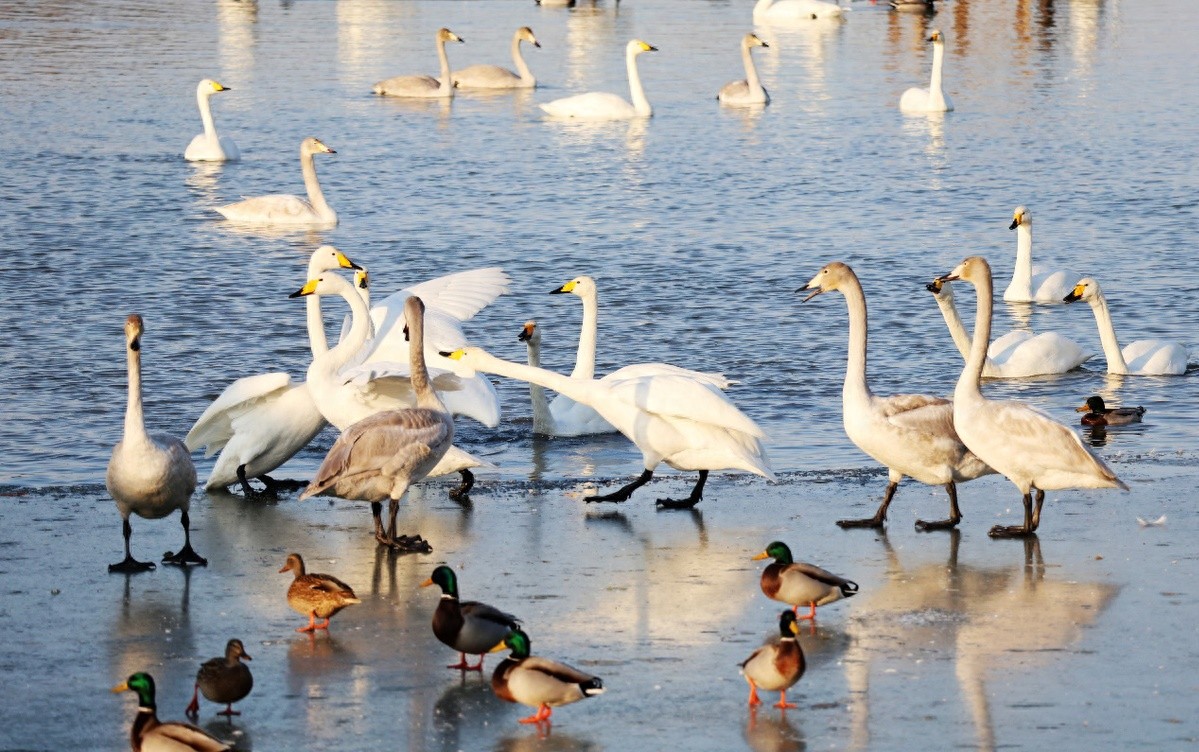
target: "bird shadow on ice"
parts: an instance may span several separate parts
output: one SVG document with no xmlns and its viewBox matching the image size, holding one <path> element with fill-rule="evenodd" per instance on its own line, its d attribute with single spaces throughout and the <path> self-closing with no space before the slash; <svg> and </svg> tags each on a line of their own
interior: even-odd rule
<svg viewBox="0 0 1199 752">
<path fill-rule="evenodd" d="M 753 752 L 801 752 L 808 748 L 801 728 L 793 723 L 787 711 L 780 711 L 769 709 L 750 708 L 744 732 L 745 741 Z"/>
</svg>

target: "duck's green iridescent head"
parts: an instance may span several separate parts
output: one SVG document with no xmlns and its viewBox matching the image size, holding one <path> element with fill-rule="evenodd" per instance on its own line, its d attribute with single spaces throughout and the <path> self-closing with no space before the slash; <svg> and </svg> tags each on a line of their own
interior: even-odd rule
<svg viewBox="0 0 1199 752">
<path fill-rule="evenodd" d="M 769 544 L 763 552 L 753 557 L 753 560 L 760 560 L 768 558 L 773 558 L 776 563 L 787 565 L 793 563 L 792 555 L 788 546 L 784 543 L 780 541 L 774 541 Z"/>
<path fill-rule="evenodd" d="M 155 684 L 153 679 L 148 673 L 139 672 L 132 675 L 124 682 L 112 687 L 111 692 L 116 693 L 131 691 L 138 693 L 140 707 L 155 708 Z"/>
<path fill-rule="evenodd" d="M 449 566 L 441 565 L 434 570 L 430 578 L 422 583 L 422 587 L 433 585 L 438 585 L 442 590 L 444 594 L 458 598 L 458 591 L 456 574 Z"/>
<path fill-rule="evenodd" d="M 493 647 L 490 652 L 496 652 L 506 648 L 511 650 L 511 658 L 521 659 L 529 657 L 531 648 L 531 643 L 530 639 L 526 633 L 519 629 L 514 629 L 509 632 L 502 642 Z"/>
</svg>

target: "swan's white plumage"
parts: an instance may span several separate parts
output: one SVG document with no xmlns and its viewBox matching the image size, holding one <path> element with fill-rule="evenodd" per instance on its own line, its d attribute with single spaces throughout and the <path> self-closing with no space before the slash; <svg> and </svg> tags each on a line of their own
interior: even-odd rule
<svg viewBox="0 0 1199 752">
<path fill-rule="evenodd" d="M 540 44 L 528 26 L 517 29 L 513 37 L 511 47 L 512 58 L 517 73 L 497 65 L 483 64 L 472 65 L 453 72 L 452 77 L 455 87 L 462 89 L 530 89 L 536 87 L 536 79 L 529 69 L 521 53 L 520 45 L 522 41 L 528 42 L 534 46 L 540 48 Z"/>
<path fill-rule="evenodd" d="M 195 136 L 186 148 L 184 156 L 187 161 L 235 161 L 240 159 L 240 151 L 231 137 L 219 135 L 212 116 L 210 98 L 214 93 L 231 90 L 213 79 L 202 79 L 197 86 L 197 101 L 204 128 L 204 132 Z"/>
<path fill-rule="evenodd" d="M 1107 363 L 1107 373 L 1129 375 L 1181 375 L 1186 372 L 1190 354 L 1182 343 L 1161 339 L 1145 339 L 1132 342 L 1122 348 L 1119 343 L 1106 299 L 1098 283 L 1094 278 L 1087 277 L 1078 281 L 1065 299 L 1068 303 L 1077 300 L 1086 301 L 1091 307 L 1095 317 Z"/>
<path fill-rule="evenodd" d="M 276 194 L 247 198 L 241 201 L 214 208 L 230 221 L 258 224 L 308 225 L 336 225 L 338 220 L 336 213 L 327 204 L 317 178 L 313 158 L 316 153 L 336 153 L 318 139 L 310 137 L 303 140 L 300 146 L 300 156 L 302 172 L 307 193 L 307 200 L 291 194 Z"/>
<path fill-rule="evenodd" d="M 842 16 L 845 9 L 837 3 L 824 0 L 758 0 L 753 9 L 753 20 L 757 23 L 783 22 L 803 20 L 813 20 L 821 18 L 834 18 Z"/>
<path fill-rule="evenodd" d="M 746 74 L 746 79 L 731 82 L 722 87 L 717 96 L 719 102 L 726 105 L 763 105 L 769 103 L 769 95 L 761 83 L 751 55 L 752 48 L 756 46 L 766 47 L 770 46 L 753 33 L 744 36 L 740 45 L 744 69 Z"/>
<path fill-rule="evenodd" d="M 636 62 L 637 55 L 658 49 L 643 41 L 634 39 L 626 45 L 626 68 L 629 81 L 632 104 L 616 94 L 601 92 L 592 92 L 559 99 L 540 104 L 540 108 L 553 118 L 598 121 L 632 119 L 638 117 L 651 117 L 652 109 L 644 92 Z"/>
<path fill-rule="evenodd" d="M 374 93 L 386 96 L 417 98 L 452 98 L 454 94 L 454 86 L 445 46 L 446 41 L 463 42 L 464 40 L 446 28 L 440 28 L 435 37 L 440 67 L 440 78 L 423 75 L 408 75 L 393 77 L 376 83 L 373 88 Z"/>
<path fill-rule="evenodd" d="M 938 30 L 933 30 L 928 38 L 933 44 L 934 51 L 930 84 L 928 88 L 913 87 L 906 90 L 902 96 L 899 104 L 901 111 L 915 113 L 952 111 L 954 108 L 950 97 L 944 93 L 942 86 L 942 75 L 944 56 L 944 35 Z"/>
<path fill-rule="evenodd" d="M 1032 220 L 1030 210 L 1023 206 L 1018 206 L 1013 213 L 1013 220 L 1008 228 L 1017 230 L 1017 255 L 1012 278 L 1003 296 L 1005 302 L 1061 303 L 1070 292 L 1079 276 L 1067 271 L 1035 272 L 1032 263 Z"/>
</svg>

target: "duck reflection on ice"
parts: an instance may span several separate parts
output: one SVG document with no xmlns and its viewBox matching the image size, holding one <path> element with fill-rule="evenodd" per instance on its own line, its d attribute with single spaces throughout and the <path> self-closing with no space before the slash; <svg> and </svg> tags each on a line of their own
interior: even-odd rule
<svg viewBox="0 0 1199 752">
<path fill-rule="evenodd" d="M 751 708 L 748 714 L 744 737 L 749 747 L 754 752 L 803 752 L 807 747 L 802 730 L 794 721 L 795 714 L 763 712 L 759 713 L 758 708 Z"/>
</svg>

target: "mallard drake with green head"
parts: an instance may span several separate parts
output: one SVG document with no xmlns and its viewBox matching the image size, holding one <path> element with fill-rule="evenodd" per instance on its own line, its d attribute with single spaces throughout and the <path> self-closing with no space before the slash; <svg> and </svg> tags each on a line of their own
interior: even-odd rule
<svg viewBox="0 0 1199 752">
<path fill-rule="evenodd" d="M 755 561 L 773 557 L 774 561 L 762 572 L 760 583 L 762 592 L 770 598 L 792 606 L 797 615 L 801 605 L 810 605 L 810 613 L 797 618 L 810 620 L 815 618 L 817 607 L 855 595 L 859 586 L 853 581 L 840 577 L 812 564 L 794 561 L 789 546 L 779 541 L 774 541 L 761 553 L 753 557 Z"/>
<path fill-rule="evenodd" d="M 512 630 L 520 628 L 520 620 L 487 604 L 473 601 L 460 602 L 456 574 L 450 567 L 442 565 L 436 568 L 429 579 L 421 583 L 422 587 L 437 585 L 442 589 L 441 599 L 433 615 L 432 628 L 435 635 L 443 643 L 460 652 L 460 662 L 446 668 L 482 671 L 485 655 Z M 466 661 L 466 654 L 479 655 L 478 665 L 469 665 Z"/>
<path fill-rule="evenodd" d="M 503 700 L 539 708 L 534 715 L 520 719 L 520 723 L 550 723 L 552 708 L 573 703 L 604 692 L 602 680 L 563 663 L 530 655 L 531 644 L 528 635 L 519 629 L 513 629 L 491 652 L 499 651 L 508 648 L 513 652 L 496 667 L 490 684 L 496 696 Z"/>
<path fill-rule="evenodd" d="M 312 632 L 317 629 L 327 629 L 332 616 L 347 606 L 360 603 L 351 587 L 333 576 L 319 573 L 308 574 L 301 556 L 297 552 L 288 555 L 285 565 L 278 571 L 281 573 L 290 571 L 294 573 L 294 579 L 287 593 L 288 604 L 294 610 L 309 617 L 309 624 L 305 627 L 297 628 L 296 632 Z M 320 624 L 316 623 L 316 617 L 324 618 L 324 622 Z"/>
<path fill-rule="evenodd" d="M 794 611 L 786 610 L 781 613 L 779 620 L 780 640 L 776 643 L 770 643 L 758 648 L 741 664 L 741 672 L 749 685 L 750 691 L 748 703 L 752 708 L 762 703 L 757 694 L 757 688 L 780 692 L 780 700 L 773 706 L 782 709 L 798 707 L 794 704 L 786 702 L 785 692 L 799 681 L 806 669 L 805 657 L 796 637 L 798 630 L 798 624 Z"/>
<path fill-rule="evenodd" d="M 1145 407 L 1131 407 L 1107 408 L 1102 397 L 1096 395 L 1087 399 L 1084 405 L 1076 408 L 1076 412 L 1085 413 L 1081 419 L 1082 425 L 1091 426 L 1125 425 L 1130 423 L 1141 422 L 1143 416 L 1146 411 Z"/>
<path fill-rule="evenodd" d="M 154 679 L 147 673 L 139 672 L 132 675 L 125 681 L 113 687 L 111 691 L 115 693 L 134 691 L 139 697 L 138 713 L 132 725 L 130 739 L 132 752 L 225 752 L 234 748 L 193 725 L 177 722 L 159 722 L 156 711 Z"/>
<path fill-rule="evenodd" d="M 192 717 L 199 714 L 198 695 L 202 692 L 205 698 L 213 702 L 226 704 L 226 709 L 218 712 L 218 715 L 232 716 L 242 714 L 232 709 L 232 703 L 242 700 L 249 694 L 253 686 L 253 678 L 249 667 L 241 662 L 252 660 L 251 656 L 245 652 L 242 641 L 238 639 L 229 639 L 224 657 L 215 657 L 203 663 L 196 676 L 193 698 L 184 712 Z"/>
</svg>

